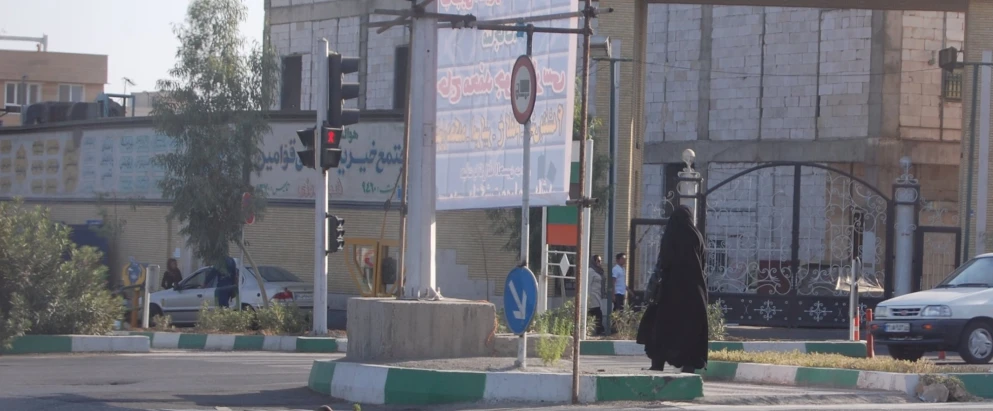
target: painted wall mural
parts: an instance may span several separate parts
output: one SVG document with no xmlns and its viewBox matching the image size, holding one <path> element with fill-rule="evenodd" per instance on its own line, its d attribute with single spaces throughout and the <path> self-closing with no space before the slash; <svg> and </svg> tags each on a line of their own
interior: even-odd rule
<svg viewBox="0 0 993 411">
<path fill-rule="evenodd" d="M 69 130 L 52 132 L 26 132 L 22 134 L 0 136 L 0 197 L 88 199 L 104 194 L 120 198 L 161 199 L 158 183 L 165 175 L 162 168 L 152 163 L 154 156 L 172 151 L 174 147 L 172 138 L 156 133 L 151 127 Z M 370 202 L 385 202 L 396 189 L 396 183 L 402 164 L 402 123 L 361 123 L 347 130 L 342 143 L 343 155 L 340 169 L 330 171 L 330 189 L 332 201 Z M 259 176 L 253 176 L 253 183 L 275 200 L 305 200 L 314 198 L 317 172 L 303 167 L 295 152 L 301 147 L 295 131 L 310 125 L 302 122 L 272 124 L 272 134 L 264 138 L 261 155 L 258 161 Z"/>
</svg>

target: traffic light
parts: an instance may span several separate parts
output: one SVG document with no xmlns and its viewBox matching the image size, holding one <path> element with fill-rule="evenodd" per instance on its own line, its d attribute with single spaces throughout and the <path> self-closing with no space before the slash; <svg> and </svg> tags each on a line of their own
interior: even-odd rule
<svg viewBox="0 0 993 411">
<path fill-rule="evenodd" d="M 344 250 L 345 246 L 345 239 L 344 241 L 345 230 L 344 226 L 345 220 L 339 216 L 329 215 L 328 218 L 328 232 L 330 249 L 327 253 L 334 253 L 338 251 Z"/>
<path fill-rule="evenodd" d="M 939 66 L 944 70 L 951 71 L 958 67 L 958 50 L 954 47 L 949 47 L 939 51 L 938 62 Z"/>
<path fill-rule="evenodd" d="M 316 127 L 311 127 L 306 129 L 297 130 L 297 134 L 303 146 L 304 150 L 300 151 L 296 151 L 301 162 L 305 167 L 315 169 L 316 156 L 315 137 L 315 131 Z"/>
<path fill-rule="evenodd" d="M 360 59 L 351 57 L 343 57 L 337 53 L 328 55 L 329 72 L 328 91 L 329 100 L 327 117 L 330 127 L 340 129 L 359 122 L 359 109 L 344 109 L 345 100 L 358 99 L 360 88 L 358 83 L 344 83 L 344 75 L 358 72 Z"/>
<path fill-rule="evenodd" d="M 333 128 L 325 124 L 321 129 L 321 139 L 320 143 L 321 157 L 321 166 L 324 171 L 330 168 L 337 168 L 339 164 L 342 154 L 340 147 L 340 139 L 342 136 L 342 128 Z"/>
</svg>

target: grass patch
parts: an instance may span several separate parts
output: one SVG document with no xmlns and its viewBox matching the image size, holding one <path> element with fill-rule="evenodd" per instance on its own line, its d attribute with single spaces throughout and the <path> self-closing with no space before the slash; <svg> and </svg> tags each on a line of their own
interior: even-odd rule
<svg viewBox="0 0 993 411">
<path fill-rule="evenodd" d="M 884 372 L 922 374 L 988 372 L 990 366 L 940 366 L 926 359 L 914 362 L 893 359 L 888 357 L 864 358 L 854 358 L 836 354 L 804 353 L 798 351 L 786 352 L 753 352 L 720 350 L 709 352 L 709 360 L 716 361 L 781 365 L 820 368 L 829 368 Z"/>
</svg>

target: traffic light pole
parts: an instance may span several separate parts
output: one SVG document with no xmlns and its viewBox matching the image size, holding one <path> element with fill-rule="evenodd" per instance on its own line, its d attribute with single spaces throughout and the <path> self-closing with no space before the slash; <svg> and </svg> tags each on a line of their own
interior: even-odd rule
<svg viewBox="0 0 993 411">
<path fill-rule="evenodd" d="M 327 275 L 327 253 L 328 248 L 327 221 L 329 196 L 328 189 L 329 184 L 327 171 L 321 168 L 321 150 L 314 149 L 316 169 L 320 171 L 321 176 L 318 180 L 315 199 L 315 236 L 313 314 L 312 334 L 317 335 L 327 335 L 328 280 Z M 319 52 L 323 50 L 324 58 L 318 58 L 318 68 L 320 73 L 314 92 L 318 97 L 316 103 L 316 108 L 315 146 L 320 136 L 316 136 L 321 132 L 323 124 L 327 121 L 329 68 L 328 62 L 329 46 L 327 39 L 322 38 L 319 42 Z"/>
</svg>

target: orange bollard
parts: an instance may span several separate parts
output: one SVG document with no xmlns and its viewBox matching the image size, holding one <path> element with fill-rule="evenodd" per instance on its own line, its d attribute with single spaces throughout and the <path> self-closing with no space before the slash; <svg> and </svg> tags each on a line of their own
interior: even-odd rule
<svg viewBox="0 0 993 411">
<path fill-rule="evenodd" d="M 945 360 L 946 358 L 945 351 L 939 351 L 938 354 L 938 360 Z"/>
<path fill-rule="evenodd" d="M 874 338 L 871 332 L 871 330 L 867 330 L 866 341 L 867 354 L 867 358 L 874 358 Z M 867 309 L 866 314 L 867 324 L 873 320 L 873 313 L 872 309 Z"/>
<path fill-rule="evenodd" d="M 854 341 L 860 341 L 860 320 L 859 315 L 857 315 L 853 318 L 854 326 Z"/>
</svg>

